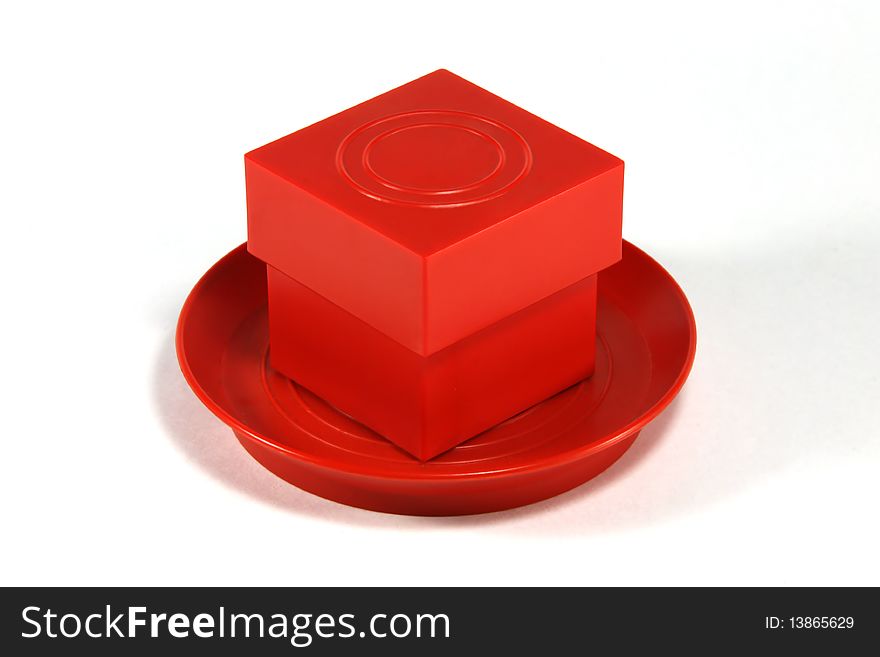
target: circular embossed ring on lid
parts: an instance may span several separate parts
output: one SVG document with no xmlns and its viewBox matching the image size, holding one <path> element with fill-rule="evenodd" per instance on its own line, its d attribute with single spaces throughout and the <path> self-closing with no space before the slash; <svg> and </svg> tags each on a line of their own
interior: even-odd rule
<svg viewBox="0 0 880 657">
<path fill-rule="evenodd" d="M 500 196 L 528 174 L 532 163 L 531 151 L 523 137 L 509 126 L 489 118 L 470 113 L 448 110 L 424 110 L 391 115 L 360 126 L 343 140 L 337 152 L 336 163 L 338 171 L 355 189 L 376 200 L 393 204 L 429 207 L 454 207 L 483 202 Z"/>
</svg>

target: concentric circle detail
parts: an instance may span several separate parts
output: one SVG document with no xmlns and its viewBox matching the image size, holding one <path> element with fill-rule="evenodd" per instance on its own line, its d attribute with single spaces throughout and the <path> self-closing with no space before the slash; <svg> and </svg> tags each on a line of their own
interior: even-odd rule
<svg viewBox="0 0 880 657">
<path fill-rule="evenodd" d="M 501 122 L 471 113 L 449 110 L 425 110 L 392 115 L 364 124 L 347 135 L 340 144 L 336 157 L 336 167 L 342 177 L 359 192 L 375 200 L 391 204 L 428 207 L 458 207 L 487 201 L 502 195 L 526 176 L 532 167 L 532 153 L 525 139 L 517 132 Z"/>
</svg>

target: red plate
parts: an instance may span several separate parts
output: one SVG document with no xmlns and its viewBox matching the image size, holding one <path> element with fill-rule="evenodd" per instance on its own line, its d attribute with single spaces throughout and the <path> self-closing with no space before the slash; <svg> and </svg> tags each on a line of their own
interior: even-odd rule
<svg viewBox="0 0 880 657">
<path fill-rule="evenodd" d="M 242 445 L 257 461 L 286 481 L 322 497 L 371 510 L 414 515 L 452 515 L 482 513 L 521 506 L 559 494 L 595 477 L 623 454 L 644 426 L 669 404 L 684 383 L 694 358 L 696 339 L 694 317 L 682 290 L 661 266 L 639 249 L 624 241 L 622 261 L 599 274 L 596 369 L 592 378 L 560 393 L 426 463 L 418 461 L 269 367 L 265 265 L 240 246 L 214 265 L 195 286 L 181 311 L 176 339 L 179 362 L 186 379 L 203 403 L 234 431 Z"/>
</svg>

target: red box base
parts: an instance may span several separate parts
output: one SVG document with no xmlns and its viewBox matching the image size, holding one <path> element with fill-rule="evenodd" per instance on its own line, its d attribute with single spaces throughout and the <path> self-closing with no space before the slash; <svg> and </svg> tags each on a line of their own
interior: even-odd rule
<svg viewBox="0 0 880 657">
<path fill-rule="evenodd" d="M 429 459 L 593 374 L 595 349 L 596 275 L 590 276 L 430 356 L 419 355 L 273 267 L 268 265 L 270 360 L 273 367 L 421 460 Z"/>
</svg>

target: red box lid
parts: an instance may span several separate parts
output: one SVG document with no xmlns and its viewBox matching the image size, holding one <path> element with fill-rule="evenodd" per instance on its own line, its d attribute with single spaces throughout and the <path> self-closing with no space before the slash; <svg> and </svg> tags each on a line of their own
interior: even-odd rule
<svg viewBox="0 0 880 657">
<path fill-rule="evenodd" d="M 623 161 L 447 71 L 439 70 L 253 151 L 245 155 L 248 205 L 248 251 L 416 352 L 428 355 L 618 261 L 621 255 Z"/>
</svg>

